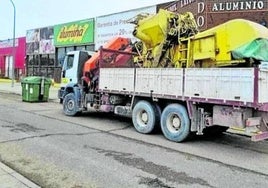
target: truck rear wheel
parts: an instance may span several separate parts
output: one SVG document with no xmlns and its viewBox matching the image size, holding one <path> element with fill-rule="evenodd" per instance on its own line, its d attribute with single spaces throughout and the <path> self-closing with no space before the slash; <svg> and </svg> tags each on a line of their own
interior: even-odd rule
<svg viewBox="0 0 268 188">
<path fill-rule="evenodd" d="M 185 107 L 179 104 L 169 104 L 164 110 L 161 116 L 161 128 L 163 133 L 166 138 L 172 141 L 177 142 L 181 142 L 185 140 L 188 136 L 190 132 L 190 121 Z"/>
<path fill-rule="evenodd" d="M 64 97 L 63 104 L 63 110 L 66 115 L 70 116 L 74 116 L 78 114 L 80 112 L 78 111 L 77 110 L 77 105 L 78 107 L 77 100 L 76 101 L 75 97 L 74 93 L 70 93 L 68 94 Z"/>
<path fill-rule="evenodd" d="M 154 105 L 147 101 L 141 100 L 143 101 L 139 101 L 135 106 L 132 113 L 132 121 L 134 126 L 137 131 L 141 133 L 146 134 L 150 133 L 155 130 L 156 126 L 160 119 L 160 115 L 161 113 L 159 109 Z"/>
</svg>

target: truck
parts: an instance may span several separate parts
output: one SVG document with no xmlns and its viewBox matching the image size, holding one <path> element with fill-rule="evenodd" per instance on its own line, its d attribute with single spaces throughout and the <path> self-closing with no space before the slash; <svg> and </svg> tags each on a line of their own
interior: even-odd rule
<svg viewBox="0 0 268 188">
<path fill-rule="evenodd" d="M 111 112 L 117 115 L 130 117 L 137 132 L 144 134 L 149 134 L 160 129 L 167 139 L 176 142 L 183 142 L 193 134 L 197 135 L 210 134 L 217 135 L 228 129 L 229 132 L 251 136 L 252 141 L 268 139 L 268 74 L 267 63 L 268 29 L 256 23 L 242 19 L 232 20 L 205 31 L 198 31 L 193 15 L 188 12 L 183 14 L 175 13 L 163 10 L 153 15 L 142 14 L 130 19 L 128 22 L 135 25 L 133 33 L 139 40 L 133 44 L 129 39 L 118 37 L 113 39 L 86 61 L 82 63 L 83 70 L 76 68 L 74 74 L 78 81 L 69 83 L 59 90 L 59 97 L 63 103 L 63 110 L 66 115 L 73 116 L 92 109 L 103 112 Z M 72 61 L 79 61 L 79 54 L 71 53 Z M 64 69 L 65 65 L 62 71 L 66 74 L 74 69 Z M 67 54 L 65 64 L 69 61 L 71 55 Z M 80 63 L 69 63 L 78 67 Z"/>
</svg>

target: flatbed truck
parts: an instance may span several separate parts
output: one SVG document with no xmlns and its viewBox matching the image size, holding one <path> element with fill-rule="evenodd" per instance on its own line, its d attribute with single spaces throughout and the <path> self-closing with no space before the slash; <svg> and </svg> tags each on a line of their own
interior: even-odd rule
<svg viewBox="0 0 268 188">
<path fill-rule="evenodd" d="M 159 25 L 159 20 L 154 17 L 140 17 L 132 22 L 138 25 L 133 34 L 141 38 L 141 43 L 132 44 L 128 39 L 118 37 L 102 48 L 83 64 L 83 71 L 77 72 L 76 77 L 80 81 L 70 82 L 59 91 L 59 95 L 63 103 L 63 110 L 66 115 L 73 116 L 91 109 L 104 112 L 112 112 L 118 115 L 130 117 L 136 130 L 140 133 L 148 134 L 160 128 L 167 139 L 176 142 L 183 142 L 192 134 L 201 135 L 209 129 L 211 134 L 217 134 L 227 129 L 235 133 L 249 135 L 253 141 L 268 139 L 268 73 L 267 64 L 268 58 L 262 49 L 267 43 L 268 29 L 246 20 L 238 20 L 219 26 L 208 31 L 198 33 L 191 16 L 181 17 L 168 12 L 162 12 L 158 15 L 169 24 Z M 187 30 L 181 29 L 184 33 L 161 29 L 157 30 L 162 27 L 168 28 L 183 21 Z M 238 26 L 249 29 L 245 39 L 237 32 L 231 32 Z M 73 60 L 78 58 L 74 53 L 67 55 L 65 63 L 71 55 Z M 64 69 L 65 75 L 70 69 Z M 159 37 L 161 33 L 165 36 Z"/>
</svg>

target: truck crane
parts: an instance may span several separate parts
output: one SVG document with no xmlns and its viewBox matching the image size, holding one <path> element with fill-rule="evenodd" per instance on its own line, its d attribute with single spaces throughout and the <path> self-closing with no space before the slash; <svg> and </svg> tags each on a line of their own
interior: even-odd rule
<svg viewBox="0 0 268 188">
<path fill-rule="evenodd" d="M 140 41 L 133 44 L 127 39 L 117 37 L 97 52 L 93 56 L 83 63 L 83 70 L 76 72 L 77 75 L 83 75 L 77 83 L 70 83 L 60 90 L 59 96 L 63 101 L 63 110 L 66 115 L 73 116 L 92 109 L 104 112 L 112 112 L 118 115 L 130 117 L 136 130 L 140 133 L 148 134 L 159 128 L 167 139 L 176 142 L 185 141 L 191 133 L 201 135 L 207 132 L 215 134 L 227 129 L 236 133 L 249 135 L 253 141 L 257 141 L 268 138 L 268 72 L 265 63 L 268 59 L 266 49 L 268 38 L 268 29 L 256 23 L 240 19 L 230 21 L 205 31 L 200 32 L 197 28 L 191 13 L 182 14 L 161 10 L 156 15 L 140 15 L 129 21 L 136 25 L 133 33 Z M 247 31 L 241 36 L 240 30 Z M 71 58 L 78 61 L 79 57 Z M 72 63 L 77 66 L 80 63 Z"/>
</svg>

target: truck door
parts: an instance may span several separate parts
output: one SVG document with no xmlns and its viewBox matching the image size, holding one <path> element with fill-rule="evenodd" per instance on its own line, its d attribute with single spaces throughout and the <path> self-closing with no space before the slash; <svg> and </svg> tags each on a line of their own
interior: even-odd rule
<svg viewBox="0 0 268 188">
<path fill-rule="evenodd" d="M 77 83 L 77 69 L 78 59 L 79 55 L 77 54 L 80 52 L 69 52 L 65 57 L 63 66 L 62 70 L 62 74 L 61 85 L 65 85 L 71 82 L 72 83 Z"/>
</svg>

